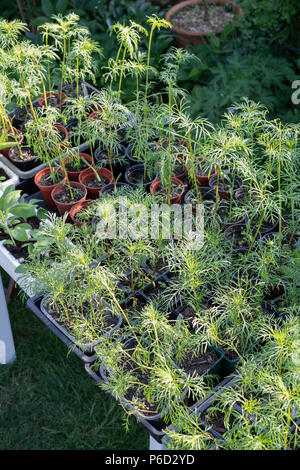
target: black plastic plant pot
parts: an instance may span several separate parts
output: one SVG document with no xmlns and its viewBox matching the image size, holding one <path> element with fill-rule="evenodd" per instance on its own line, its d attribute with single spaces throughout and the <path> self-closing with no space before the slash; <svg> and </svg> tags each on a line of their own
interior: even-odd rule
<svg viewBox="0 0 300 470">
<path fill-rule="evenodd" d="M 221 374 L 224 378 L 225 377 L 235 372 L 236 368 L 239 366 L 240 362 L 240 357 L 237 357 L 233 359 L 229 359 L 226 355 L 226 353 L 224 353 L 222 364 Z M 245 351 L 246 352 L 240 353 L 242 357 L 244 357 L 253 352 L 260 347 L 256 344 L 251 346 Z"/>
<path fill-rule="evenodd" d="M 121 397 L 116 401 L 122 404 L 122 405 L 129 413 L 134 415 L 138 421 L 143 420 L 153 423 L 162 427 L 164 424 L 163 416 L 163 412 L 160 412 L 147 416 L 141 412 L 137 412 L 134 408 L 124 397 Z M 99 368 L 99 372 L 100 376 L 104 382 L 108 383 L 110 375 L 114 374 L 113 370 L 109 369 L 106 371 L 104 367 L 106 361 L 101 361 L 101 353 L 99 350 L 99 356 L 101 363 Z M 134 347 L 138 343 L 134 338 L 127 340 L 124 344 L 124 346 L 130 348 Z M 116 398 L 112 395 L 115 400 Z M 97 353 L 97 346 L 96 351 Z"/>
<path fill-rule="evenodd" d="M 165 434 L 162 429 L 167 425 L 165 423 L 157 422 L 150 421 L 139 416 L 138 417 L 134 415 L 137 420 L 143 427 L 157 442 L 161 443 L 163 438 Z M 101 384 L 104 382 L 100 375 L 100 371 L 98 370 L 96 371 L 94 366 L 90 363 L 85 363 L 85 370 L 88 374 L 97 384 Z"/>
<path fill-rule="evenodd" d="M 119 182 L 117 183 L 112 183 L 102 187 L 99 193 L 99 197 L 101 193 L 102 194 L 110 194 L 115 192 L 119 192 L 117 191 L 120 190 L 124 188 L 131 189 L 132 191 L 133 187 L 125 183 Z"/>
<path fill-rule="evenodd" d="M 235 252 L 246 253 L 249 251 L 250 245 L 247 246 L 243 245 L 243 246 L 238 243 L 238 239 L 240 239 L 242 235 L 242 231 L 247 232 L 248 228 L 246 224 L 236 224 L 228 226 L 223 233 L 223 234 L 225 238 L 226 239 L 232 243 Z M 260 238 L 261 240 L 261 234 L 259 231 L 256 236 L 255 242 L 257 242 Z M 253 237 L 256 232 L 255 228 L 254 230 L 251 230 Z"/>
<path fill-rule="evenodd" d="M 213 395 L 199 405 L 198 405 L 193 414 L 198 416 L 199 423 L 203 426 L 203 429 L 211 433 L 214 438 L 222 443 L 226 438 L 227 434 L 233 431 L 236 425 L 231 429 L 227 430 L 222 434 L 206 421 L 205 416 L 205 412 L 219 400 L 219 394 Z M 233 407 L 235 411 L 239 414 L 243 414 L 242 410 L 234 403 Z M 230 386 L 231 382 L 227 385 Z"/>
<path fill-rule="evenodd" d="M 12 153 L 15 147 L 12 147 L 8 152 L 8 157 L 11 162 L 18 168 L 22 171 L 28 171 L 32 169 L 41 164 L 41 162 L 35 155 L 31 158 L 24 160 L 15 159 L 12 155 Z M 22 146 L 22 150 L 31 150 L 31 148 L 29 147 Z"/>
<path fill-rule="evenodd" d="M 135 158 L 132 151 L 133 147 L 133 144 L 131 144 L 127 147 L 126 152 L 128 161 L 130 166 L 133 166 L 141 164 L 141 161 L 139 159 Z"/>
<path fill-rule="evenodd" d="M 85 363 L 89 363 L 93 362 L 96 358 L 95 353 L 90 354 L 90 353 L 86 354 L 78 347 L 66 336 L 62 333 L 61 329 L 57 328 L 53 322 L 48 319 L 41 310 L 40 307 L 41 300 L 42 300 L 45 294 L 41 293 L 28 299 L 26 305 L 45 325 L 47 327 L 80 359 Z"/>
<path fill-rule="evenodd" d="M 153 182 L 155 178 L 151 179 L 149 179 L 146 175 L 146 182 L 144 182 L 144 165 L 140 164 L 139 164 L 132 166 L 128 167 L 126 171 L 125 172 L 124 178 L 126 183 L 134 187 L 136 187 L 141 184 L 142 184 L 145 189 L 149 192 L 151 183 Z"/>
<path fill-rule="evenodd" d="M 220 349 L 215 347 L 209 347 L 208 346 L 207 351 L 211 351 L 215 352 L 218 358 L 213 365 L 206 370 L 201 374 L 201 377 L 206 378 L 204 377 L 215 375 L 213 376 L 221 377 L 222 366 L 224 354 L 223 350 Z M 181 366 L 176 365 L 179 367 Z"/>
<path fill-rule="evenodd" d="M 146 265 L 148 270 L 148 274 L 150 275 L 154 282 L 155 282 L 165 276 L 166 276 L 169 271 L 168 266 L 166 265 L 159 267 L 159 259 L 156 252 L 156 254 L 155 258 L 150 260 L 149 258 L 147 259 L 145 263 Z M 151 263 L 152 260 L 152 265 Z"/>
<path fill-rule="evenodd" d="M 101 154 L 105 153 L 104 148 L 97 148 L 94 153 L 94 161 L 98 168 L 100 166 L 106 168 L 112 172 L 115 180 L 120 181 L 124 178 L 124 174 L 126 170 L 128 163 L 126 148 L 122 144 L 119 153 L 120 156 L 124 157 L 124 162 L 119 162 L 116 160 L 112 159 L 112 164 L 110 165 L 108 158 L 101 158 Z"/>
<path fill-rule="evenodd" d="M 207 201 L 211 201 L 213 205 L 216 200 L 216 194 L 215 190 L 209 187 L 203 186 L 198 186 L 198 191 L 201 196 L 201 199 L 203 202 Z M 194 205 L 198 202 L 195 201 L 196 195 L 197 194 L 195 189 L 191 189 L 185 193 L 183 200 L 184 204 L 190 204 Z"/>
<path fill-rule="evenodd" d="M 134 297 L 132 294 L 121 302 L 120 301 L 120 305 L 125 314 L 127 318 L 127 320 L 126 320 L 124 315 L 124 319 L 123 323 L 127 326 L 128 322 L 132 325 L 136 323 L 137 319 L 137 318 L 132 316 L 132 311 L 138 312 L 147 305 L 148 301 L 148 298 L 141 292 L 137 292 Z"/>
<path fill-rule="evenodd" d="M 77 347 L 85 353 L 83 354 L 92 355 L 95 353 L 95 349 L 96 345 L 100 343 L 102 338 L 104 338 L 112 334 L 115 330 L 119 329 L 122 323 L 122 315 L 117 316 L 117 315 L 113 317 L 114 321 L 114 326 L 107 331 L 102 335 L 95 342 L 89 343 L 84 343 L 86 344 L 81 343 L 59 323 L 58 323 L 48 311 L 46 307 L 47 296 L 41 300 L 40 307 L 41 311 L 48 320 L 53 323 L 54 326 L 66 337 L 73 343 L 73 345 Z M 111 315 L 109 311 L 106 315 Z"/>
<path fill-rule="evenodd" d="M 19 107 L 15 109 L 12 119 L 13 119 L 13 126 L 18 129 L 20 130 L 21 126 L 23 125 L 26 120 L 28 116 L 28 110 L 24 107 Z"/>
<path fill-rule="evenodd" d="M 279 224 L 279 219 L 278 219 L 273 223 L 271 223 L 263 222 L 261 226 L 259 231 L 262 237 L 266 235 L 267 235 L 278 232 Z M 250 219 L 246 217 L 245 220 L 245 222 L 246 224 L 250 222 L 251 223 Z M 258 221 L 256 221 L 255 224 L 256 226 L 258 223 Z M 255 230 L 255 226 L 253 230 L 254 232 Z"/>
</svg>

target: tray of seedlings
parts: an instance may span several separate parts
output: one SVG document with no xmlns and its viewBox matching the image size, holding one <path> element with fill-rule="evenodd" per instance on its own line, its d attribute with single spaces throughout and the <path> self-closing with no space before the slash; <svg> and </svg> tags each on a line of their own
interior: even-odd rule
<svg viewBox="0 0 300 470">
<path fill-rule="evenodd" d="M 221 125 L 213 125 L 201 118 L 193 119 L 185 113 L 186 98 L 184 94 L 179 108 L 177 78 L 181 63 L 190 59 L 191 54 L 173 49 L 161 59 L 162 72 L 152 79 L 150 39 L 156 28 L 169 26 L 162 20 L 152 16 L 147 63 L 143 64 L 144 83 L 139 69 L 135 68 L 122 34 L 117 34 L 119 52 L 106 69 L 107 88 L 96 89 L 87 82 L 94 81 L 99 47 L 78 24 L 79 18 L 70 15 L 65 29 L 58 23 L 42 26 L 44 46 L 24 44 L 21 55 L 15 58 L 10 38 L 6 47 L 12 58 L 5 72 L 4 86 L 7 90 L 1 110 L 1 157 L 21 180 L 17 187 L 6 185 L 0 197 L 0 243 L 1 265 L 32 296 L 27 304 L 34 314 L 84 362 L 87 373 L 120 404 L 126 416 L 134 415 L 154 438 L 170 449 L 233 449 L 286 450 L 299 448 L 299 375 L 297 371 L 297 347 L 299 335 L 299 196 L 296 190 L 299 184 L 299 127 L 267 119 L 267 109 L 247 99 L 233 105 L 231 114 L 225 114 Z M 128 103 L 123 99 L 128 71 L 136 78 L 136 89 Z M 56 47 L 47 46 L 47 28 L 56 32 Z M 133 24 L 136 52 L 144 31 Z M 18 108 L 10 112 L 12 102 L 17 102 Z"/>
</svg>

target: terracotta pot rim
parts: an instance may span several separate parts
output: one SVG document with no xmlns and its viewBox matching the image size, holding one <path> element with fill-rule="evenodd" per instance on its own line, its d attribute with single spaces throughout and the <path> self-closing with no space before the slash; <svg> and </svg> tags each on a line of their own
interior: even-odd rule
<svg viewBox="0 0 300 470">
<path fill-rule="evenodd" d="M 40 185 L 39 182 L 40 176 L 41 176 L 47 173 L 50 173 L 50 168 L 48 167 L 40 170 L 34 177 L 34 183 L 40 188 L 49 188 L 53 187 L 53 188 L 57 185 L 62 183 L 65 181 L 65 177 L 58 183 L 56 183 L 52 185 Z M 56 167 L 59 168 L 61 167 Z"/>
<path fill-rule="evenodd" d="M 75 219 L 75 215 L 83 208 L 87 207 L 94 201 L 91 199 L 84 199 L 86 200 L 79 201 L 74 204 L 71 208 L 69 214 L 70 218 L 75 225 L 79 225 L 79 226 L 83 224 L 83 222 L 81 222 Z"/>
<path fill-rule="evenodd" d="M 56 96 L 58 97 L 61 93 L 62 100 L 60 104 L 53 106 L 56 107 L 60 107 L 65 104 L 67 96 L 64 92 L 59 92 L 49 91 L 51 92 L 46 92 L 46 97 Z M 45 104 L 44 95 L 42 95 L 38 100 L 38 104 L 39 106 L 43 106 Z"/>
<path fill-rule="evenodd" d="M 172 197 L 176 198 L 181 197 L 184 192 L 185 186 L 183 182 L 179 179 L 175 177 L 172 177 L 172 182 L 176 184 L 178 186 L 182 186 L 182 190 L 180 194 L 176 196 L 172 196 L 171 194 L 171 199 Z M 152 194 L 156 194 L 153 191 L 154 186 L 156 188 L 160 183 L 161 185 L 161 178 L 157 178 L 153 180 L 150 186 L 150 191 Z"/>
<path fill-rule="evenodd" d="M 175 34 L 189 36 L 195 38 L 200 38 L 208 36 L 208 34 L 220 34 L 224 28 L 219 29 L 213 33 L 201 32 L 194 32 L 183 29 L 180 29 L 173 26 L 171 19 L 177 11 L 181 10 L 185 7 L 191 5 L 201 4 L 203 0 L 186 0 L 175 5 L 167 11 L 165 19 L 172 24 L 172 29 Z M 231 4 L 234 10 L 235 15 L 240 18 L 243 16 L 243 11 L 241 7 L 231 0 L 210 0 L 211 2 L 222 5 Z"/>
<path fill-rule="evenodd" d="M 59 192 L 59 190 L 66 186 L 66 180 L 65 182 L 61 182 L 56 185 L 52 190 L 51 193 L 51 197 L 57 206 L 61 205 L 62 206 L 72 207 L 75 203 L 74 202 L 64 203 L 66 202 L 61 203 L 61 202 L 55 200 L 54 196 Z M 87 190 L 85 186 L 78 182 L 74 181 L 69 181 L 70 185 L 75 188 L 81 189 L 84 191 L 84 195 L 82 197 L 79 201 L 76 201 L 76 203 L 81 202 L 85 199 L 87 194 Z"/>
<path fill-rule="evenodd" d="M 91 168 L 87 168 L 81 171 L 79 177 L 79 183 L 86 187 L 88 191 L 89 190 L 99 190 L 105 185 L 113 183 L 114 178 L 112 173 L 111 172 L 111 171 L 104 167 L 99 168 L 101 169 L 96 169 L 97 172 L 100 176 L 100 173 L 106 173 L 106 176 L 110 176 L 109 177 L 108 183 L 102 185 L 98 187 L 87 187 L 83 181 L 84 178 L 84 182 L 87 176 L 94 174 L 94 172 Z"/>
<path fill-rule="evenodd" d="M 81 152 L 79 154 L 80 157 L 83 157 L 89 161 L 89 159 L 91 163 L 92 161 L 92 157 L 88 154 Z M 82 170 L 67 170 L 68 175 L 69 173 L 74 173 L 79 174 L 89 168 L 90 167 L 87 167 Z M 64 157 L 61 159 L 65 162 L 63 163 L 68 163 L 70 159 L 67 155 L 66 157 Z M 62 166 L 62 161 L 60 161 L 60 166 Z"/>
</svg>

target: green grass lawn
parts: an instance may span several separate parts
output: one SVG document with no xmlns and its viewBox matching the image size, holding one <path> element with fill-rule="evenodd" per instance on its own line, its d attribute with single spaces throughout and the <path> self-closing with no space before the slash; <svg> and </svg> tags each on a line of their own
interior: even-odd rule
<svg viewBox="0 0 300 470">
<path fill-rule="evenodd" d="M 148 433 L 131 417 L 129 431 L 124 430 L 123 410 L 104 392 L 96 384 L 85 372 L 83 363 L 61 343 L 59 339 L 44 326 L 25 305 L 18 290 L 14 298 L 9 305 L 9 310 L 16 350 L 17 360 L 11 365 L 0 365 L 0 450 L 24 449 L 55 450 L 97 449 L 112 450 L 135 450 L 148 448 Z M 1 270 L 3 283 L 7 282 L 7 278 Z"/>
</svg>

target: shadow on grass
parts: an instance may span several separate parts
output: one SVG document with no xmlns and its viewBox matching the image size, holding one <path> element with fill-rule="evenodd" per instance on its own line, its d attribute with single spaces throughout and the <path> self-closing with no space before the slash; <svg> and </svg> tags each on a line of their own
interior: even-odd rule
<svg viewBox="0 0 300 470">
<path fill-rule="evenodd" d="M 17 359 L 13 365 L 0 365 L 0 449 L 33 450 L 75 450 L 79 449 L 112 450 L 136 450 L 148 448 L 148 434 L 130 417 L 130 431 L 125 430 L 122 419 L 124 413 L 118 405 L 90 379 L 84 370 L 83 363 L 68 350 L 25 306 L 25 301 L 21 299 L 18 290 L 9 305 L 9 310 L 16 350 Z M 4 286 L 8 277 L 1 271 Z"/>
</svg>

